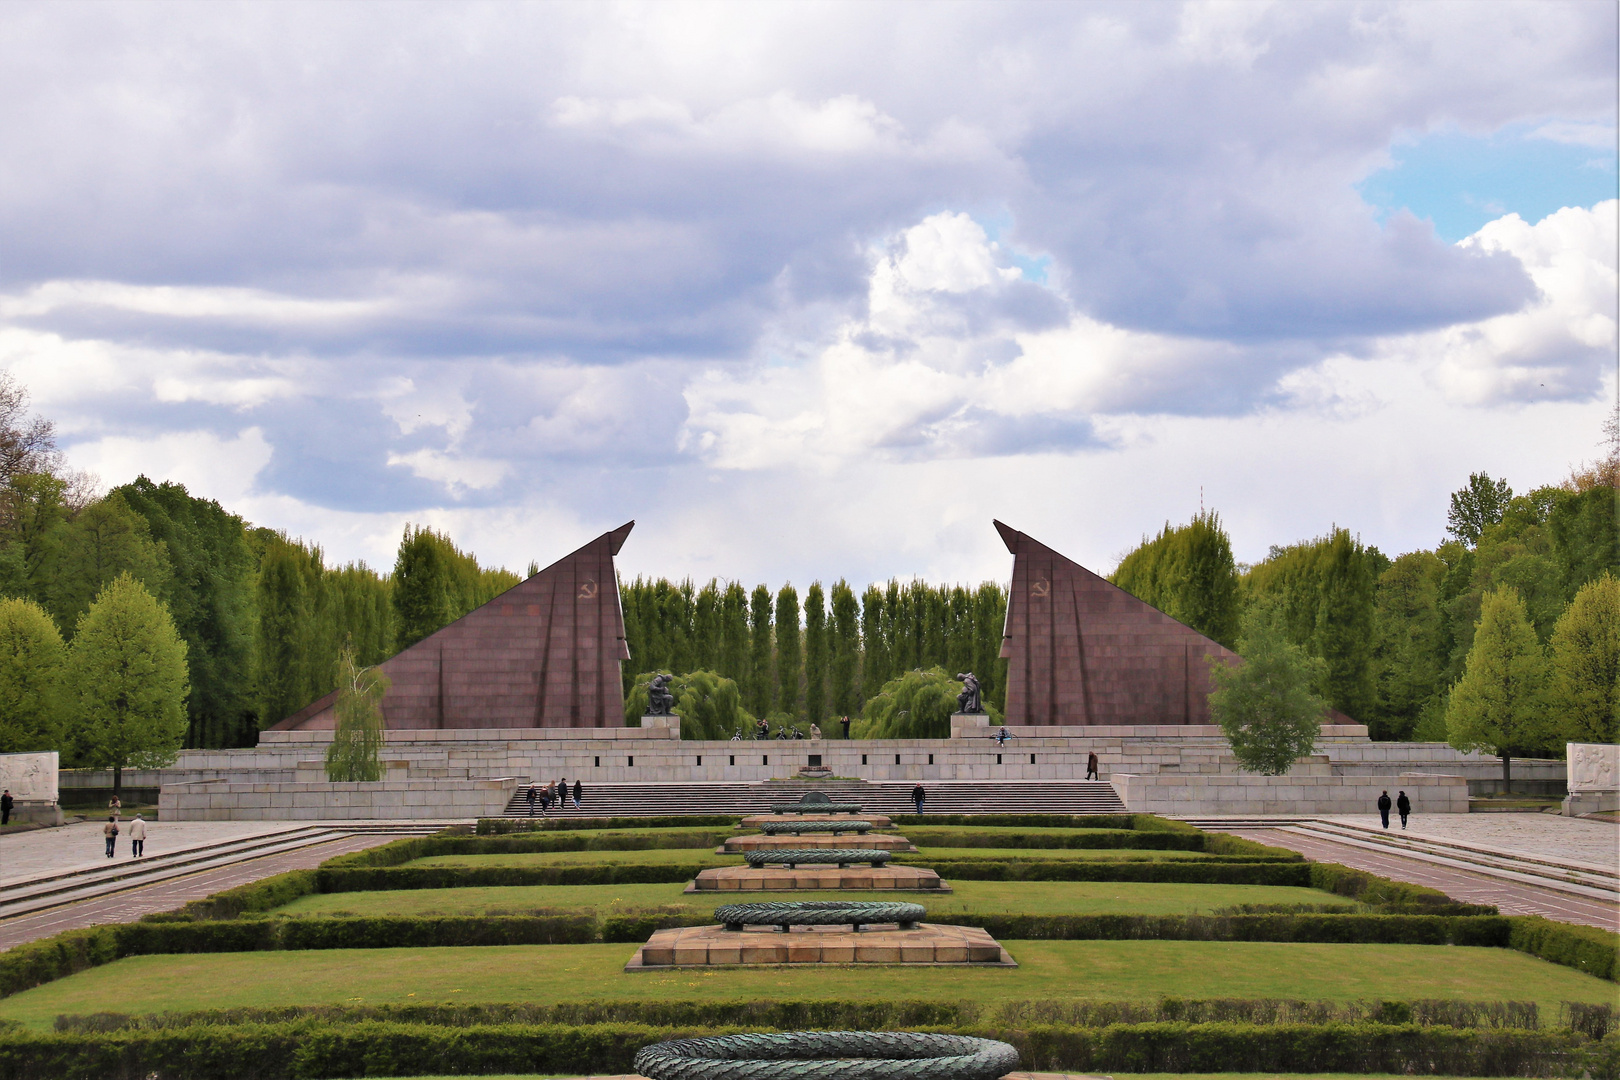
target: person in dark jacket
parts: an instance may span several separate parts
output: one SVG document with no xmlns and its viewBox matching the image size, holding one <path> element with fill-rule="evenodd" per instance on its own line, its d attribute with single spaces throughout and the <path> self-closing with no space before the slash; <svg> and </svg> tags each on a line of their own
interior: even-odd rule
<svg viewBox="0 0 1620 1080">
<path fill-rule="evenodd" d="M 1392 802 L 1388 795 L 1387 790 L 1384 790 L 1377 801 L 1377 805 L 1381 818 L 1383 828 L 1388 830 L 1390 821 L 1390 811 L 1392 806 Z"/>
<path fill-rule="evenodd" d="M 542 816 L 546 816 L 548 812 L 551 798 L 551 789 L 549 785 L 543 785 L 540 790 L 539 795 L 540 807 Z"/>
<path fill-rule="evenodd" d="M 581 809 L 581 802 L 583 793 L 583 789 L 581 781 L 576 779 L 573 788 L 572 799 L 575 809 Z"/>
<path fill-rule="evenodd" d="M 535 814 L 535 806 L 537 795 L 537 790 L 535 785 L 531 783 L 527 789 L 526 796 L 529 816 L 533 817 Z"/>
<path fill-rule="evenodd" d="M 116 840 L 119 833 L 116 816 L 110 815 L 103 829 L 106 847 L 106 857 L 112 859 L 115 855 Z"/>
<path fill-rule="evenodd" d="M 1408 818 L 1411 812 L 1411 803 L 1406 793 L 1402 789 L 1398 794 L 1395 805 L 1400 817 L 1401 826 L 1404 831 L 1407 828 Z"/>
<path fill-rule="evenodd" d="M 14 800 L 8 788 L 0 795 L 0 825 L 4 825 L 9 824 L 9 820 L 14 806 Z"/>
<path fill-rule="evenodd" d="M 1094 752 L 1088 753 L 1086 780 L 1100 780 L 1099 768 L 1100 764 L 1097 756 Z"/>
<path fill-rule="evenodd" d="M 911 796 L 916 808 L 916 811 L 919 815 L 924 813 L 924 803 L 926 799 L 926 792 L 920 783 L 915 786 Z"/>
</svg>

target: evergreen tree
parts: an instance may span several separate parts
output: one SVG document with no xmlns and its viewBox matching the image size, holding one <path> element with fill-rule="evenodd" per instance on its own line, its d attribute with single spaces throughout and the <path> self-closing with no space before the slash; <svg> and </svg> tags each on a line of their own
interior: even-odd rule
<svg viewBox="0 0 1620 1080">
<path fill-rule="evenodd" d="M 828 649 L 825 598 L 819 581 L 811 584 L 805 598 L 805 715 L 810 722 L 819 724 L 826 716 L 826 694 L 828 671 Z"/>
<path fill-rule="evenodd" d="M 377 668 L 359 666 L 352 643 L 346 641 L 338 659 L 339 682 L 335 707 L 336 720 L 333 740 L 327 749 L 325 766 L 327 778 L 332 782 L 376 781 L 382 779 L 380 755 L 384 742 L 384 720 L 380 705 L 391 681 Z"/>
<path fill-rule="evenodd" d="M 1375 673 L 1376 705 L 1368 721 L 1374 740 L 1411 739 L 1423 714 L 1431 708 L 1442 685 L 1441 677 L 1447 655 L 1440 602 L 1440 589 L 1447 567 L 1433 552 L 1419 552 L 1402 555 L 1379 577 L 1376 598 L 1373 669 Z"/>
<path fill-rule="evenodd" d="M 1480 618 L 1463 676 L 1451 690 L 1446 717 L 1450 745 L 1460 750 L 1486 750 L 1502 760 L 1504 788 L 1511 792 L 1510 758 L 1543 752 L 1554 733 L 1546 716 L 1547 661 L 1519 594 L 1509 587 L 1491 591 L 1483 597 Z"/>
<path fill-rule="evenodd" d="M 1448 531 L 1466 545 L 1473 546 L 1477 543 L 1485 528 L 1501 520 L 1503 511 L 1513 494 L 1505 479 L 1493 481 L 1486 472 L 1470 474 L 1468 485 L 1452 494 L 1448 519 Z"/>
<path fill-rule="evenodd" d="M 65 647 L 60 633 L 48 614 L 37 603 L 24 598 L 0 599 L 0 754 L 60 749 L 63 730 Z"/>
<path fill-rule="evenodd" d="M 791 584 L 786 584 L 777 592 L 775 616 L 777 710 L 798 716 L 802 660 L 799 603 L 797 592 Z"/>
<path fill-rule="evenodd" d="M 1236 642 L 1240 609 L 1238 576 L 1229 538 L 1214 510 L 1197 514 L 1188 525 L 1172 529 L 1167 522 L 1158 537 L 1145 541 L 1123 559 L 1110 580 L 1131 594 L 1229 648 Z"/>
<path fill-rule="evenodd" d="M 1326 703 L 1312 689 L 1323 677 L 1326 664 L 1289 641 L 1275 613 L 1261 606 L 1251 609 L 1243 618 L 1239 652 L 1245 662 L 1233 666 L 1215 657 L 1209 658 L 1211 678 L 1215 688 L 1208 698 L 1211 716 L 1223 731 L 1242 769 L 1266 775 L 1286 774 L 1297 759 L 1311 753 L 1326 714 Z"/>
<path fill-rule="evenodd" d="M 743 586 L 736 582 L 731 582 L 723 589 L 721 610 L 721 657 L 718 669 L 721 674 L 732 680 L 740 687 L 749 686 L 752 682 L 750 665 L 751 655 L 748 619 L 749 613 L 748 596 Z"/>
<path fill-rule="evenodd" d="M 859 711 L 858 665 L 860 649 L 859 626 L 860 617 L 859 606 L 853 591 L 845 580 L 841 579 L 831 589 L 830 659 L 831 715 L 856 715 Z"/>
<path fill-rule="evenodd" d="M 973 596 L 974 615 L 973 620 L 973 673 L 979 677 L 979 688 L 988 709 L 992 704 L 998 713 L 1007 709 L 1007 661 L 1001 659 L 1001 645 L 1007 622 L 1007 591 L 992 581 L 986 581 Z"/>
<path fill-rule="evenodd" d="M 888 680 L 890 675 L 889 643 L 884 614 L 884 593 L 875 585 L 869 585 L 861 596 L 861 638 L 863 645 L 861 664 L 861 701 L 875 695 Z"/>
<path fill-rule="evenodd" d="M 718 670 L 721 660 L 721 595 L 717 582 L 712 580 L 695 595 L 693 617 L 692 650 L 689 662 L 697 670 Z"/>
<path fill-rule="evenodd" d="M 760 583 L 750 594 L 750 674 L 748 707 L 756 715 L 763 716 L 773 711 L 772 646 L 772 594 L 766 585 Z"/>
<path fill-rule="evenodd" d="M 1580 589 L 1554 628 L 1551 643 L 1551 676 L 1547 709 L 1567 742 L 1620 743 L 1620 579 L 1606 572 Z"/>
<path fill-rule="evenodd" d="M 446 538 L 428 528 L 407 525 L 398 550 L 393 575 L 393 604 L 395 611 L 396 651 L 403 650 L 442 628 L 455 618 L 457 585 L 451 546 Z"/>
<path fill-rule="evenodd" d="M 178 630 L 187 644 L 191 691 L 188 701 L 188 747 L 253 746 L 257 730 L 251 698 L 254 576 L 257 562 L 241 518 L 224 510 L 217 501 L 192 497 L 180 483 L 155 484 L 143 476 L 113 491 L 147 522 L 153 541 L 164 547 L 174 571 L 164 596 Z M 391 636 L 380 647 L 391 649 Z"/>
<path fill-rule="evenodd" d="M 123 768 L 158 768 L 174 762 L 187 728 L 186 706 L 187 686 L 186 646 L 161 603 L 128 573 L 108 584 L 80 619 L 68 655 L 67 676 L 72 695 L 72 728 L 78 760 L 87 766 L 113 769 L 115 793 L 120 791 Z"/>
<path fill-rule="evenodd" d="M 49 598 L 49 608 L 60 626 L 73 627 L 96 595 L 120 574 L 129 573 L 155 596 L 166 597 L 173 572 L 166 546 L 153 541 L 146 519 L 133 511 L 120 493 L 115 492 L 83 509 L 66 524 L 46 563 L 35 574 Z"/>
</svg>

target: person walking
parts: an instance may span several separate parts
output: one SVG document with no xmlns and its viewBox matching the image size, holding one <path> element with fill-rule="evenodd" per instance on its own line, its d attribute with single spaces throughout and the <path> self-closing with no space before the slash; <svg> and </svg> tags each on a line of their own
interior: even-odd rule
<svg viewBox="0 0 1620 1080">
<path fill-rule="evenodd" d="M 532 783 L 527 788 L 526 796 L 528 807 L 528 812 L 530 817 L 535 816 L 535 807 L 537 795 L 536 785 Z"/>
<path fill-rule="evenodd" d="M 1380 814 L 1383 828 L 1388 830 L 1390 822 L 1390 812 L 1392 805 L 1391 801 L 1386 790 L 1384 790 L 1378 800 L 1376 804 Z"/>
<path fill-rule="evenodd" d="M 573 785 L 572 799 L 575 810 L 581 809 L 581 802 L 583 791 L 582 784 L 578 778 Z"/>
<path fill-rule="evenodd" d="M 569 789 L 565 778 L 559 778 L 556 788 L 556 804 L 559 812 L 565 809 L 565 804 L 569 793 Z"/>
<path fill-rule="evenodd" d="M 129 835 L 132 852 L 132 858 L 142 857 L 144 850 L 144 841 L 146 837 L 146 824 L 141 814 L 137 813 L 129 826 Z"/>
<path fill-rule="evenodd" d="M 924 805 L 926 798 L 926 792 L 920 783 L 914 787 L 911 797 L 916 809 L 916 813 L 920 815 L 924 813 Z"/>
<path fill-rule="evenodd" d="M 851 721 L 847 715 L 842 715 L 839 722 L 842 728 L 842 735 L 845 740 L 849 740 L 849 734 Z"/>
<path fill-rule="evenodd" d="M 115 816 L 109 816 L 108 820 L 103 829 L 107 858 L 113 858 L 115 854 L 116 839 L 119 831 Z"/>
<path fill-rule="evenodd" d="M 1411 812 L 1411 803 L 1406 793 L 1402 790 L 1400 790 L 1395 804 L 1400 818 L 1402 830 L 1407 829 L 1408 819 Z"/>
<path fill-rule="evenodd" d="M 14 799 L 9 790 L 5 789 L 0 795 L 0 827 L 9 824 L 9 820 L 15 803 Z"/>
<path fill-rule="evenodd" d="M 548 811 L 551 797 L 551 789 L 549 785 L 543 785 L 540 790 L 539 796 L 541 816 L 546 816 Z"/>
<path fill-rule="evenodd" d="M 1086 780 L 1100 780 L 1099 764 L 1099 760 L 1095 752 L 1088 752 Z"/>
</svg>

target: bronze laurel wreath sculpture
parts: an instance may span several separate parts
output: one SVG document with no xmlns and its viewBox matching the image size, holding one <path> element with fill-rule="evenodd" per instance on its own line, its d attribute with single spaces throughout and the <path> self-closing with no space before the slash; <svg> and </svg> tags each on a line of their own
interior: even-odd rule
<svg viewBox="0 0 1620 1080">
<path fill-rule="evenodd" d="M 830 833 L 835 836 L 843 832 L 852 832 L 864 834 L 872 828 L 871 822 L 860 820 L 847 820 L 845 821 L 799 821 L 765 822 L 761 827 L 764 833 L 768 835 L 815 833 Z"/>
<path fill-rule="evenodd" d="M 720 906 L 715 910 L 715 918 L 726 925 L 727 930 L 740 931 L 744 925 L 775 925 L 786 931 L 793 925 L 834 925 L 851 924 L 858 931 L 862 925 L 897 923 L 901 929 L 911 929 L 926 915 L 923 905 L 905 902 L 814 901 L 785 901 Z"/>
<path fill-rule="evenodd" d="M 880 849 L 785 849 L 781 850 L 760 850 L 745 852 L 745 860 L 749 866 L 757 867 L 772 864 L 785 864 L 791 869 L 800 864 L 834 864 L 842 868 L 855 863 L 868 863 L 877 868 L 891 859 L 893 853 Z"/>
<path fill-rule="evenodd" d="M 794 1032 L 790 1033 L 746 1034 L 670 1041 L 647 1046 L 635 1056 L 634 1071 L 653 1080 L 996 1080 L 1019 1066 L 1018 1051 L 1004 1042 L 956 1035 L 900 1032 Z"/>
</svg>

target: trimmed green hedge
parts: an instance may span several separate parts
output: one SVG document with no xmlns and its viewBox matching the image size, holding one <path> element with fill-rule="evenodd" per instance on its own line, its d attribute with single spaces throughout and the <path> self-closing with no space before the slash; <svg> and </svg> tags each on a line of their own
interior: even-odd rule
<svg viewBox="0 0 1620 1080">
<path fill-rule="evenodd" d="M 1178 860 L 1173 862 L 1034 859 L 1019 861 L 971 861 L 906 859 L 906 864 L 934 870 L 942 876 L 955 880 L 1168 882 L 1177 883 L 1274 885 L 1304 887 L 1310 886 L 1309 864 L 1301 862 L 1267 862 L 1245 863 Z"/>
<path fill-rule="evenodd" d="M 582 818 L 559 817 L 547 818 L 478 818 L 476 833 L 481 836 L 536 832 L 644 828 L 682 828 L 698 826 L 736 827 L 742 819 L 735 815 L 673 815 L 641 818 L 635 817 Z"/>
<path fill-rule="evenodd" d="M 1515 916 L 1510 918 L 1512 929 L 1508 947 L 1560 965 L 1567 966 L 1610 981 L 1620 981 L 1620 934 L 1598 928 L 1557 922 L 1538 916 Z"/>
<path fill-rule="evenodd" d="M 1197 915 L 1016 915 L 960 913 L 940 916 L 933 922 L 981 927 L 1000 940 L 1171 940 L 1405 944 L 1507 947 L 1512 929 L 1505 917 L 1464 918 L 1415 915 L 1352 914 L 1282 914 L 1219 916 Z"/>
<path fill-rule="evenodd" d="M 944 833 L 915 834 L 912 838 L 917 846 L 935 847 L 1006 849 L 1114 849 L 1206 851 L 1205 837 L 1176 834 L 1112 830 L 1101 832 L 1062 834 L 1045 833 L 968 831 Z"/>
<path fill-rule="evenodd" d="M 1127 831 L 1142 828 L 1149 822 L 1159 822 L 1164 820 L 1141 814 L 1093 815 L 1032 814 L 887 814 L 894 825 L 914 826 L 929 825 L 998 827 L 1007 828 L 1076 828 L 1122 830 Z"/>
<path fill-rule="evenodd" d="M 639 1048 L 666 1039 L 735 1033 L 736 1027 L 685 1028 L 638 1024 L 438 1026 L 371 1021 L 331 1027 L 306 1022 L 84 1033 L 0 1033 L 0 1074 L 11 1080 L 52 1080 L 72 1076 L 94 1076 L 111 1080 L 140 1080 L 152 1074 L 201 1079 L 257 1080 L 419 1074 L 426 1068 L 449 1074 L 542 1073 L 573 1075 L 629 1073 Z M 1324 1072 L 1491 1076 L 1544 1076 L 1569 1071 L 1592 1045 L 1584 1036 L 1569 1032 L 1464 1029 L 1368 1023 L 1307 1025 L 1199 1024 L 1163 1022 L 1092 1028 L 1053 1024 L 1014 1029 L 977 1025 L 933 1029 L 1008 1041 L 1018 1049 L 1025 1069 L 1046 1071 L 1193 1072 Z"/>
<path fill-rule="evenodd" d="M 310 1020 L 333 1024 L 379 1021 L 456 1026 L 483 1024 L 595 1024 L 629 1022 L 666 1026 L 734 1026 L 791 1029 L 895 1030 L 923 1026 L 997 1025 L 1011 1027 L 1052 1024 L 1099 1028 L 1112 1025 L 1161 1022 L 1279 1024 L 1374 1023 L 1473 1028 L 1542 1029 L 1537 1003 L 1442 999 L 1333 1001 L 1278 999 L 1161 999 L 1155 1002 L 1107 1001 L 1067 999 L 1002 1002 L 897 1000 L 864 1002 L 828 999 L 772 1001 L 624 1001 L 553 1003 L 396 1003 L 367 1006 L 337 1005 L 243 1008 L 140 1015 L 104 1013 L 58 1016 L 57 1031 L 95 1032 Z M 1597 1039 L 1616 1029 L 1614 1007 L 1565 1002 L 1549 1027 L 1574 1029 Z"/>
<path fill-rule="evenodd" d="M 674 864 L 619 864 L 482 867 L 394 867 L 329 869 L 324 866 L 316 871 L 319 891 L 325 893 L 503 886 L 566 885 L 590 885 L 685 882 L 702 870 L 729 864 L 711 858 L 704 861 Z"/>
</svg>

